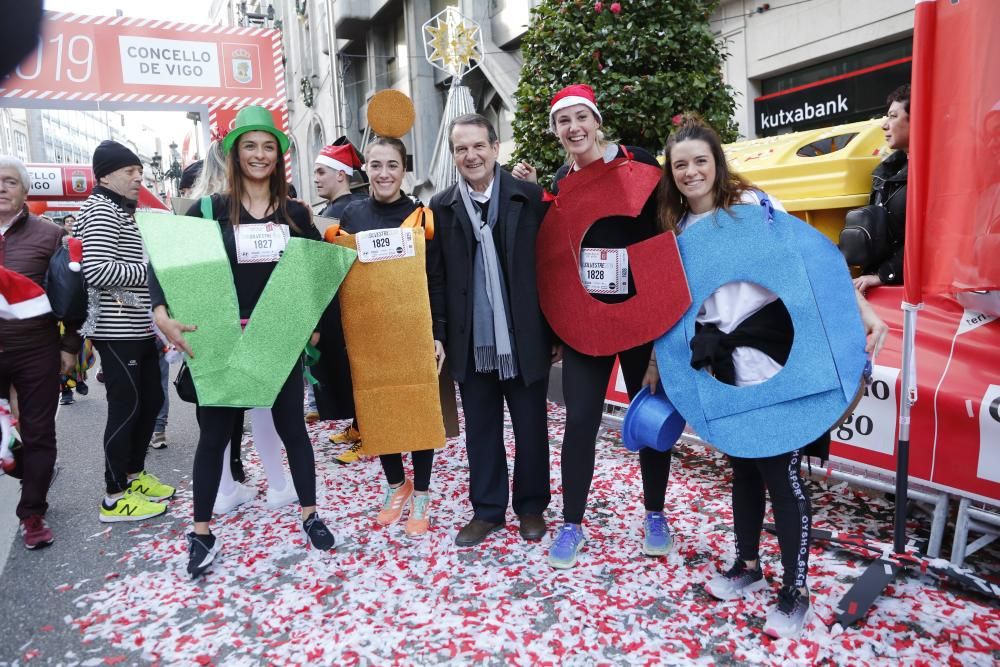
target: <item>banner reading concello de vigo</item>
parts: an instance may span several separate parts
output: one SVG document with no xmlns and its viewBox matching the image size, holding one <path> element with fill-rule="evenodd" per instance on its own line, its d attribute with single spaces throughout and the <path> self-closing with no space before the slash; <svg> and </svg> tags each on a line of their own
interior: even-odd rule
<svg viewBox="0 0 1000 667">
<path fill-rule="evenodd" d="M 45 12 L 37 50 L 0 83 L 0 106 L 25 106 L 60 109 L 81 108 L 168 110 L 172 108 L 208 111 L 208 127 L 214 123 L 217 114 L 249 105 L 261 105 L 271 109 L 287 131 L 286 93 L 279 31 L 272 29 L 201 25 L 161 20 Z"/>
</svg>

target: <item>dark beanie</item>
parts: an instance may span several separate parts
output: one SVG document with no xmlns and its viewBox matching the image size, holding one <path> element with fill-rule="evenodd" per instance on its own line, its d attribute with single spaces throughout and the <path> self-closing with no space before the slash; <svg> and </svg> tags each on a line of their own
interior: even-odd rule
<svg viewBox="0 0 1000 667">
<path fill-rule="evenodd" d="M 203 166 L 203 160 L 199 160 L 187 166 L 183 171 L 181 175 L 178 187 L 181 190 L 187 189 L 193 187 L 195 182 L 201 173 Z"/>
<path fill-rule="evenodd" d="M 129 166 L 142 166 L 141 161 L 135 153 L 120 143 L 110 140 L 103 140 L 94 151 L 92 165 L 95 179 L 99 179 L 119 169 Z"/>
</svg>

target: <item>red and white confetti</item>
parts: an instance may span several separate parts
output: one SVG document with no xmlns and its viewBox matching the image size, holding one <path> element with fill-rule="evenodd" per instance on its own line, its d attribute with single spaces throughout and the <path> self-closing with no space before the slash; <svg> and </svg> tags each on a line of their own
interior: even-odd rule
<svg viewBox="0 0 1000 667">
<path fill-rule="evenodd" d="M 1000 608 L 994 603 L 937 586 L 931 579 L 899 579 L 857 627 L 828 631 L 836 603 L 869 563 L 861 555 L 814 546 L 809 567 L 814 613 L 801 639 L 771 640 L 761 630 L 781 577 L 776 539 L 764 536 L 761 555 L 772 588 L 746 601 L 719 603 L 702 586 L 715 571 L 729 565 L 733 554 L 728 466 L 712 449 L 683 443 L 676 449 L 666 505 L 676 549 L 665 559 L 640 555 L 642 508 L 638 459 L 621 446 L 617 432 L 602 434 L 585 528 L 589 540 L 576 569 L 556 572 L 545 563 L 552 532 L 542 543 L 523 543 L 511 512 L 507 527 L 476 548 L 455 548 L 452 537 L 472 515 L 467 499 L 467 462 L 462 439 L 451 440 L 435 459 L 431 532 L 422 539 L 407 539 L 401 523 L 384 529 L 375 524 L 383 472 L 374 458 L 347 466 L 336 465 L 326 435 L 345 424 L 327 422 L 309 426 L 316 450 L 320 510 L 340 544 L 332 554 L 306 549 L 295 506 L 269 512 L 260 498 L 213 524 L 224 551 L 205 579 L 192 583 L 185 573 L 187 551 L 183 536 L 191 510 L 189 486 L 183 487 L 169 514 L 177 520 L 148 524 L 134 533 L 134 547 L 119 557 L 119 575 L 75 600 L 80 615 L 64 620 L 80 631 L 87 646 L 102 652 L 65 656 L 64 664 L 105 665 L 142 660 L 157 664 L 245 665 L 477 663 L 531 665 L 580 664 L 715 664 L 988 665 L 1000 659 Z M 864 496 L 844 484 L 812 483 L 815 526 L 885 536 L 890 527 L 891 506 L 882 498 Z M 561 517 L 559 458 L 565 411 L 550 403 L 553 501 L 547 514 L 552 529 Z M 252 447 L 245 447 L 249 475 L 262 481 Z M 508 455 L 514 456 L 509 420 L 506 425 Z M 58 588 L 74 596 L 81 582 Z"/>
</svg>

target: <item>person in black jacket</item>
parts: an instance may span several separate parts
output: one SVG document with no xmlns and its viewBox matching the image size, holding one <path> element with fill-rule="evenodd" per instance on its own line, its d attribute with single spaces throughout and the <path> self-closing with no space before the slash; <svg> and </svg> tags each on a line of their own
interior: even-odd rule
<svg viewBox="0 0 1000 667">
<path fill-rule="evenodd" d="M 892 252 L 888 258 L 876 264 L 864 267 L 862 273 L 854 282 L 857 289 L 863 294 L 871 287 L 902 284 L 906 212 L 909 135 L 909 117 L 910 87 L 908 83 L 896 89 L 886 98 L 889 105 L 886 119 L 882 126 L 888 148 L 895 150 L 875 168 L 872 175 L 873 187 L 869 203 L 883 206 L 887 210 Z"/>
<path fill-rule="evenodd" d="M 363 195 L 351 193 L 350 183 L 355 170 L 361 168 L 361 160 L 351 143 L 335 144 L 324 147 L 316 158 L 314 168 L 313 176 L 317 194 L 328 202 L 320 213 L 321 216 L 340 219 L 348 205 L 353 202 L 365 199 Z"/>
<path fill-rule="evenodd" d="M 321 355 L 313 371 L 317 383 L 313 389 L 314 399 L 306 416 L 306 421 L 353 419 L 352 423 L 343 431 L 329 435 L 330 443 L 348 447 L 333 457 L 336 462 L 345 465 L 359 460 L 361 447 L 360 434 L 356 420 L 349 364 L 341 321 L 339 297 L 335 296 L 331 308 L 331 317 L 324 317 L 321 338 L 317 347 Z M 319 216 L 340 220 L 350 203 L 366 199 L 363 195 L 351 193 L 350 183 L 356 169 L 361 169 L 361 159 L 350 142 L 325 146 L 316 158 L 313 173 L 314 184 L 319 195 L 327 201 Z"/>
<path fill-rule="evenodd" d="M 227 156 L 229 192 L 211 196 L 213 216 L 218 221 L 233 275 L 241 322 L 248 321 L 291 235 L 320 241 L 320 236 L 306 207 L 289 199 L 283 157 L 289 146 L 288 137 L 274 126 L 271 113 L 262 107 L 245 107 L 237 115 L 235 128 L 224 139 L 223 150 Z M 189 552 L 188 572 L 193 578 L 205 573 L 219 552 L 219 542 L 209 529 L 225 454 L 235 421 L 242 415 L 243 408 L 199 406 L 200 436 L 195 455 L 193 476 L 194 532 L 188 534 Z M 284 444 L 294 485 L 301 505 L 302 529 L 314 549 L 333 550 L 335 541 L 316 511 L 315 465 L 312 447 L 302 416 L 303 394 L 302 365 L 297 362 L 278 394 L 271 409 L 276 431 Z M 182 334 L 195 328 L 171 318 L 163 291 L 151 272 L 150 287 L 156 324 L 172 344 L 193 357 L 194 353 Z M 200 202 L 189 210 L 187 216 L 201 217 Z"/>
<path fill-rule="evenodd" d="M 448 355 L 452 375 L 459 384 L 465 420 L 473 518 L 459 532 L 454 542 L 460 546 L 473 546 L 504 525 L 509 496 L 507 459 L 503 438 L 503 407 L 506 400 L 514 431 L 513 509 L 520 519 L 520 534 L 526 541 L 540 540 L 546 532 L 543 514 L 550 500 L 549 457 L 546 402 L 550 366 L 556 354 L 550 330 L 540 311 L 536 283 L 535 241 L 545 210 L 540 187 L 517 180 L 497 165 L 499 143 L 496 131 L 486 118 L 472 113 L 455 118 L 448 129 L 449 142 L 460 177 L 458 183 L 432 197 L 431 206 L 435 219 L 435 236 L 427 245 L 428 277 L 436 346 Z"/>
</svg>

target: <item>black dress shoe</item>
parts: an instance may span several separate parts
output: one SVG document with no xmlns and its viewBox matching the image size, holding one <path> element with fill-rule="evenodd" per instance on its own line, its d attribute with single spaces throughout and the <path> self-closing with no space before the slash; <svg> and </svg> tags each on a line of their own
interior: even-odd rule
<svg viewBox="0 0 1000 667">
<path fill-rule="evenodd" d="M 477 519 L 473 519 L 458 532 L 454 542 L 458 546 L 474 546 L 480 543 L 488 536 L 492 533 L 504 527 L 504 522 L 495 523 Z"/>
<path fill-rule="evenodd" d="M 520 522 L 519 531 L 522 538 L 527 541 L 540 541 L 546 534 L 547 530 L 545 521 L 543 516 L 539 514 L 526 514 L 519 516 Z"/>
</svg>

